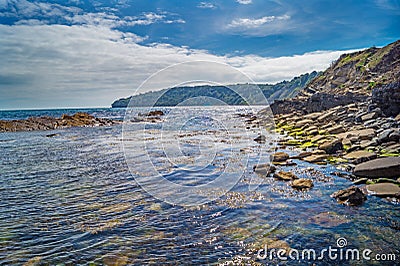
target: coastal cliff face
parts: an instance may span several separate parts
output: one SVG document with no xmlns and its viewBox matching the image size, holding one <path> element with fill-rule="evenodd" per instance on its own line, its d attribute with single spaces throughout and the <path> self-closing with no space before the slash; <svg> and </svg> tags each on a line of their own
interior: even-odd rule
<svg viewBox="0 0 400 266">
<path fill-rule="evenodd" d="M 399 113 L 400 109 L 394 107 L 400 105 L 400 40 L 381 48 L 375 48 L 375 47 L 349 54 L 344 54 L 326 70 L 307 85 L 296 97 L 286 100 L 278 100 L 270 107 L 275 114 L 279 114 L 296 111 L 303 113 L 309 113 L 323 111 L 336 106 L 360 102 L 371 101 L 379 107 L 386 116 L 395 116 Z"/>
</svg>

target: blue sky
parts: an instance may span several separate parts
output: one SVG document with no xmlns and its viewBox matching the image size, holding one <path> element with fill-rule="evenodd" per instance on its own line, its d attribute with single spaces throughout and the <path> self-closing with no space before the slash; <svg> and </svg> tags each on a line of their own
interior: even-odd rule
<svg viewBox="0 0 400 266">
<path fill-rule="evenodd" d="M 172 64 L 195 60 L 206 60 L 227 64 L 238 69 L 257 82 L 275 82 L 314 70 L 323 70 L 342 53 L 374 46 L 383 46 L 400 38 L 400 1 L 379 0 L 369 1 L 276 1 L 253 0 L 180 1 L 174 0 L 152 1 L 131 1 L 127 0 L 107 1 L 84 1 L 78 0 L 56 1 L 0 0 L 0 80 L 0 109 L 96 106 L 109 106 L 114 99 L 130 95 L 152 74 Z M 224 82 L 241 82 L 227 75 Z M 159 86 L 152 89 L 163 88 Z"/>
</svg>

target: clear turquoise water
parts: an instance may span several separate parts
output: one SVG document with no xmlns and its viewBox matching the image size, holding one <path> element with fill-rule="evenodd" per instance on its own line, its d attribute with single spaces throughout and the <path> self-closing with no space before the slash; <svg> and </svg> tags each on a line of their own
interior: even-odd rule
<svg viewBox="0 0 400 266">
<path fill-rule="evenodd" d="M 39 265 L 116 265 L 171 264 L 175 265 L 216 264 L 247 256 L 255 258 L 255 251 L 267 241 L 284 240 L 291 248 L 302 249 L 310 248 L 317 249 L 335 246 L 337 237 L 346 237 L 349 247 L 362 249 L 369 248 L 375 253 L 396 253 L 397 261 L 392 262 L 320 261 L 257 261 L 261 263 L 296 265 L 312 264 L 323 265 L 383 264 L 390 265 L 399 265 L 400 214 L 398 205 L 379 198 L 369 197 L 365 204 L 359 207 L 349 207 L 337 204 L 329 195 L 335 191 L 351 186 L 351 181 L 330 174 L 337 170 L 332 166 L 317 166 L 294 160 L 299 165 L 293 168 L 299 177 L 313 178 L 315 187 L 307 192 L 294 191 L 288 184 L 268 178 L 254 191 L 249 191 L 249 180 L 255 177 L 252 168 L 257 162 L 250 159 L 243 176 L 233 190 L 220 199 L 198 207 L 183 207 L 170 205 L 154 198 L 139 186 L 127 166 L 121 142 L 122 126 L 87 128 L 72 128 L 63 130 L 8 133 L 0 133 L 0 265 L 21 265 L 27 262 L 37 261 Z M 124 110 L 95 109 L 88 112 L 106 117 L 123 118 Z M 0 119 L 17 119 L 40 113 L 24 111 L 15 113 L 0 112 Z M 58 116 L 66 110 L 46 110 L 47 115 Z M 324 175 L 317 175 L 304 171 L 305 167 L 312 167 Z M 239 111 L 235 108 L 228 112 L 224 108 L 224 116 Z M 45 136 L 50 133 L 58 133 L 57 137 L 49 138 Z M 251 152 L 256 153 L 258 144 L 254 143 Z M 285 150 L 293 155 L 296 151 Z M 67 110 L 73 114 L 77 110 Z"/>
</svg>

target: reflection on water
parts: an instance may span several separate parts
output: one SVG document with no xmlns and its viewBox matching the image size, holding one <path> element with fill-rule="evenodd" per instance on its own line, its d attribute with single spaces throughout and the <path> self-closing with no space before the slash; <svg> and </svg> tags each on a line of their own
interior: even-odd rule
<svg viewBox="0 0 400 266">
<path fill-rule="evenodd" d="M 55 265 L 119 265 L 152 263 L 157 264 L 211 264 L 232 261 L 241 262 L 266 244 L 272 247 L 304 249 L 334 246 L 338 237 L 346 237 L 349 247 L 370 249 L 376 252 L 391 252 L 399 254 L 400 224 L 399 206 L 371 196 L 362 207 L 353 208 L 340 205 L 328 196 L 333 192 L 351 185 L 349 181 L 329 174 L 336 170 L 331 166 L 316 166 L 295 160 L 299 165 L 295 167 L 296 175 L 313 179 L 314 189 L 301 192 L 294 190 L 286 183 L 268 178 L 255 190 L 249 190 L 249 185 L 258 178 L 252 170 L 260 144 L 255 143 L 241 150 L 251 155 L 242 177 L 230 192 L 216 189 L 202 192 L 223 196 L 215 201 L 198 206 L 174 206 L 155 199 L 140 187 L 128 170 L 121 143 L 121 126 L 97 128 L 74 128 L 57 131 L 58 136 L 51 138 L 45 136 L 48 132 L 21 132 L 0 134 L 0 264 L 11 265 L 34 264 Z M 204 148 L 193 135 L 193 143 L 184 143 L 186 157 L 176 158 L 172 165 L 172 175 L 174 164 L 181 166 L 189 165 L 191 156 L 196 160 L 199 147 Z M 193 169 L 186 169 L 187 180 L 199 181 L 199 177 Z M 225 153 L 219 153 L 216 159 L 223 157 Z M 302 262 L 287 262 L 298 266 Z M 148 169 L 141 169 L 141 174 L 145 174 Z M 311 165 L 314 169 L 303 170 Z"/>
</svg>

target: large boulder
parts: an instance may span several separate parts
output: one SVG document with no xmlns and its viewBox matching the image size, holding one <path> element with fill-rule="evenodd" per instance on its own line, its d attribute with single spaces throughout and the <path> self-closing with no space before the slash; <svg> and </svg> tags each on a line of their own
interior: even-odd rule
<svg viewBox="0 0 400 266">
<path fill-rule="evenodd" d="M 354 174 L 357 176 L 373 178 L 378 178 L 382 177 L 395 178 L 400 176 L 400 157 L 387 157 L 385 158 L 380 158 L 365 162 L 357 165 L 354 170 Z"/>
<path fill-rule="evenodd" d="M 367 199 L 363 192 L 357 187 L 356 186 L 352 186 L 352 187 L 346 189 L 340 190 L 332 194 L 331 197 L 335 198 L 340 204 L 344 204 L 352 206 L 355 206 L 360 205 Z"/>
<path fill-rule="evenodd" d="M 376 104 L 382 111 L 386 116 L 397 116 L 400 112 L 400 82 L 395 82 L 383 86 L 374 88 L 372 91 L 372 102 Z"/>
<path fill-rule="evenodd" d="M 319 149 L 324 150 L 326 153 L 331 154 L 335 153 L 339 150 L 342 150 L 343 148 L 342 142 L 340 140 L 336 139 L 322 143 L 319 147 Z"/>
</svg>

